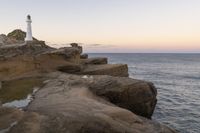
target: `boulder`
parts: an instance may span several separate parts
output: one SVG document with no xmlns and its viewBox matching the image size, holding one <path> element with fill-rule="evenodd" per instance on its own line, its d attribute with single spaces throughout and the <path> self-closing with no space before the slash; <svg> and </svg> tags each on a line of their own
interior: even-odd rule
<svg viewBox="0 0 200 133">
<path fill-rule="evenodd" d="M 126 64 L 106 64 L 104 65 L 88 65 L 84 66 L 80 74 L 96 75 L 107 75 L 116 76 L 127 77 L 128 75 L 128 68 Z"/>
<path fill-rule="evenodd" d="M 80 57 L 82 59 L 87 59 L 88 58 L 88 54 L 81 54 Z"/>
<path fill-rule="evenodd" d="M 151 118 L 152 115 L 156 105 L 157 99 L 156 100 L 157 90 L 152 83 L 134 79 L 123 77 L 114 77 L 108 76 L 104 75 L 106 76 L 93 76 L 94 80 L 93 81 L 95 82 L 90 83 L 89 88 L 94 94 L 99 96 L 108 100 L 112 103 L 120 107 L 125 108 L 131 111 L 136 114 L 147 118 Z"/>
<path fill-rule="evenodd" d="M 79 43 L 71 43 L 70 45 L 72 46 L 70 47 L 77 48 L 79 49 L 79 54 L 83 53 L 82 52 L 82 47 L 77 44 Z"/>
<path fill-rule="evenodd" d="M 82 58 L 81 63 L 87 65 L 89 64 L 93 65 L 106 64 L 108 63 L 107 58 L 101 57 L 92 57 L 94 58 L 83 59 Z"/>
</svg>

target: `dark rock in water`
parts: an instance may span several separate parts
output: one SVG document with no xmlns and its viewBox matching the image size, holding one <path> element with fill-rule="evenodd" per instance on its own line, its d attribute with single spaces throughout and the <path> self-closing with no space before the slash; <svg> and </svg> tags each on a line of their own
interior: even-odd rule
<svg viewBox="0 0 200 133">
<path fill-rule="evenodd" d="M 101 57 L 96 57 L 94 58 L 82 59 L 81 62 L 83 64 L 89 65 L 88 64 L 94 65 L 107 64 L 108 63 L 107 58 Z"/>
<path fill-rule="evenodd" d="M 152 83 L 146 82 L 144 81 L 127 78 L 120 77 L 100 76 L 94 76 L 94 82 L 90 84 L 90 90 L 95 94 L 104 98 L 108 99 L 110 102 L 123 108 L 125 108 L 133 112 L 138 115 L 149 118 L 152 116 L 157 100 L 156 98 L 157 92 L 156 88 L 154 87 Z"/>
<path fill-rule="evenodd" d="M 24 41 L 24 40 L 26 36 L 26 32 L 23 31 L 19 29 L 17 29 L 13 31 L 9 33 L 8 33 L 7 37 L 15 39 L 20 41 Z M 37 40 L 37 39 L 33 37 L 33 40 Z"/>
<path fill-rule="evenodd" d="M 84 66 L 83 70 L 82 70 L 81 74 L 96 75 L 107 75 L 116 76 L 127 77 L 128 75 L 128 68 L 126 64 L 106 64 L 104 65 L 88 65 Z"/>
<path fill-rule="evenodd" d="M 80 57 L 82 59 L 87 59 L 88 58 L 88 54 L 81 54 Z"/>
</svg>

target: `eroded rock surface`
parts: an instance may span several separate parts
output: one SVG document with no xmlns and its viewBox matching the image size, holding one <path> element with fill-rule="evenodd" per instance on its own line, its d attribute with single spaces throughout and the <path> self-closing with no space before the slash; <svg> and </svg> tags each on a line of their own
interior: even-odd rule
<svg viewBox="0 0 200 133">
<path fill-rule="evenodd" d="M 152 116 L 157 100 L 156 98 L 157 92 L 156 88 L 154 87 L 152 83 L 147 82 L 139 80 L 137 80 L 129 78 L 120 77 L 102 76 L 94 76 L 94 82 L 93 82 L 89 85 L 90 90 L 95 94 L 104 98 L 108 99 L 110 102 L 123 108 L 125 108 L 133 112 L 138 115 L 149 118 Z"/>
<path fill-rule="evenodd" d="M 24 40 L 26 36 L 26 32 L 25 32 L 20 29 L 16 29 L 16 30 L 11 31 L 13 32 L 8 33 L 7 37 L 18 40 L 19 41 L 24 41 Z M 33 37 L 33 40 L 37 40 L 37 39 Z"/>
<path fill-rule="evenodd" d="M 47 76 L 51 78 L 46 81 L 46 85 L 35 94 L 35 99 L 29 106 L 27 110 L 31 112 L 36 112 L 44 116 L 48 117 L 47 123 L 45 125 L 49 126 L 48 132 L 62 132 L 77 133 L 81 132 L 86 133 L 91 133 L 95 132 L 104 133 L 108 133 L 112 132 L 123 133 L 125 132 L 130 133 L 136 132 L 141 133 L 161 133 L 159 132 L 167 133 L 171 133 L 175 132 L 167 127 L 160 124 L 136 115 L 128 110 L 121 108 L 94 94 L 94 89 L 93 92 L 91 87 L 89 90 L 88 86 L 92 85 L 97 78 L 105 78 L 100 76 L 95 77 L 91 76 L 88 77 L 58 73 L 53 73 Z M 96 88 L 99 91 L 105 92 L 104 91 L 103 85 Z M 135 81 L 134 85 L 142 81 Z"/>
<path fill-rule="evenodd" d="M 152 83 L 128 78 L 128 68 L 126 64 L 107 64 L 107 58 L 89 58 L 86 56 L 81 56 L 83 48 L 76 43 L 71 44 L 72 47 L 66 47 L 57 49 L 47 46 L 44 41 L 39 41 L 37 40 L 25 42 L 23 41 L 25 33 L 17 30 L 7 36 L 3 35 L 0 36 L 0 82 L 7 83 L 10 81 L 16 81 L 16 88 L 20 87 L 18 80 L 27 78 L 34 79 L 38 77 L 42 79 L 39 83 L 41 88 L 35 95 L 34 99 L 24 112 L 18 109 L 1 107 L 1 100 L 0 103 L 0 132 L 21 133 L 91 133 L 170 133 L 174 133 L 175 131 L 149 119 L 152 115 L 156 104 L 156 98 L 157 92 Z M 5 83 L 3 87 L 5 88 Z"/>
<path fill-rule="evenodd" d="M 107 75 L 116 76 L 127 77 L 128 75 L 128 66 L 125 64 L 106 64 L 102 65 L 86 65 L 83 69 L 81 73 L 81 74 L 96 75 Z"/>
<path fill-rule="evenodd" d="M 41 72 L 49 72 L 56 71 L 60 69 L 60 67 L 69 66 L 73 66 L 73 64 L 79 64 L 80 53 L 79 55 L 80 50 L 78 48 L 70 47 L 57 49 L 47 46 L 44 42 L 40 41 L 35 41 L 31 42 L 26 42 L 28 43 L 12 46 L 7 46 L 3 48 L 0 48 L 0 80 L 3 80 L 8 79 L 15 76 L 19 76 L 26 73 Z"/>
<path fill-rule="evenodd" d="M 89 65 L 87 64 L 96 65 L 107 64 L 108 62 L 107 58 L 103 57 L 96 57 L 94 58 L 82 59 L 81 62 L 82 64 Z"/>
<path fill-rule="evenodd" d="M 21 42 L 13 38 L 10 38 L 3 34 L 0 34 L 0 47 L 2 47 L 6 45 L 12 44 L 16 44 Z"/>
<path fill-rule="evenodd" d="M 26 73 L 39 72 L 50 72 L 59 70 L 60 71 L 68 73 L 81 74 L 101 75 L 122 76 L 128 76 L 128 68 L 126 64 L 107 64 L 107 58 L 96 58 L 80 59 L 80 55 L 83 49 L 79 46 L 74 44 L 73 47 L 66 47 L 57 49 L 47 46 L 44 41 L 31 41 L 16 45 L 7 45 L 1 48 L 0 49 L 0 80 L 8 79 L 14 76 L 18 76 Z"/>
</svg>

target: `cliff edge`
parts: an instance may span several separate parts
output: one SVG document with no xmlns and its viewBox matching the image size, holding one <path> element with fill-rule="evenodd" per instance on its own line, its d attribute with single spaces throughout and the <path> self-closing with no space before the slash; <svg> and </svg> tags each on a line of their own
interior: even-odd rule
<svg viewBox="0 0 200 133">
<path fill-rule="evenodd" d="M 176 131 L 157 122 L 151 120 L 157 101 L 157 90 L 153 84 L 149 82 L 128 78 L 128 66 L 125 64 L 108 64 L 107 58 L 103 57 L 95 58 L 88 58 L 88 55 L 82 53 L 82 47 L 75 43 L 72 43 L 71 46 L 57 49 L 46 45 L 44 41 L 35 40 L 30 42 L 25 42 L 19 37 L 23 35 L 20 31 L 20 35 L 15 35 L 14 41 L 12 42 L 13 37 L 3 35 L 2 39 L 0 38 L 0 67 L 0 100 L 2 105 L 0 105 L 0 132 L 21 133 L 37 133 L 52 132 L 61 133 L 65 132 L 70 133 L 126 133 L 175 133 Z M 20 109 L 7 107 L 7 103 L 18 100 L 25 97 L 33 88 L 38 88 L 32 96 L 28 105 Z"/>
</svg>

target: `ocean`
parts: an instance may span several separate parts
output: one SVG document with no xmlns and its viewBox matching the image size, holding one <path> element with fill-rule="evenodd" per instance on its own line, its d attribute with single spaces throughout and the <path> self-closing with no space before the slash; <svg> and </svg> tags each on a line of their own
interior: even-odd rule
<svg viewBox="0 0 200 133">
<path fill-rule="evenodd" d="M 182 133 L 200 133 L 200 54 L 193 54 L 159 53 L 98 53 L 93 54 L 89 54 L 90 57 L 108 57 L 110 64 L 119 63 L 128 64 L 129 68 L 129 76 L 133 78 L 153 82 L 156 87 L 158 91 L 157 97 L 158 101 L 153 115 L 152 120 L 155 120 L 179 131 Z"/>
</svg>

